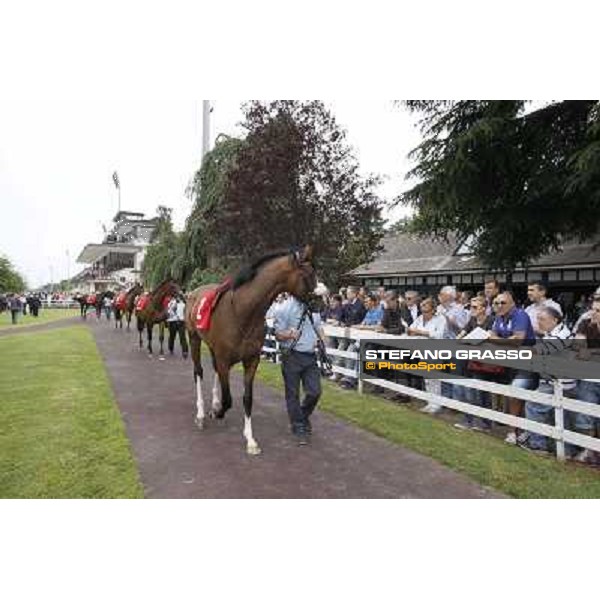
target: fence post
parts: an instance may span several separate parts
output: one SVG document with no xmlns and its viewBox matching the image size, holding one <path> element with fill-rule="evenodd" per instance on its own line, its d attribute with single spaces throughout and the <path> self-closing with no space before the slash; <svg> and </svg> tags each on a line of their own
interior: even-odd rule
<svg viewBox="0 0 600 600">
<path fill-rule="evenodd" d="M 358 386 L 357 387 L 359 395 L 364 393 L 364 385 L 362 377 L 361 360 L 360 362 L 361 350 L 361 340 L 357 340 L 358 342 L 358 349 L 357 347 L 358 354 L 358 358 L 356 362 Z"/>
<path fill-rule="evenodd" d="M 559 461 L 565 461 L 565 455 L 564 428 L 563 388 L 562 382 L 559 379 L 555 379 L 554 382 L 554 394 L 553 392 L 554 399 L 557 403 L 554 410 L 555 422 L 555 429 L 559 436 L 556 442 L 556 456 Z"/>
</svg>

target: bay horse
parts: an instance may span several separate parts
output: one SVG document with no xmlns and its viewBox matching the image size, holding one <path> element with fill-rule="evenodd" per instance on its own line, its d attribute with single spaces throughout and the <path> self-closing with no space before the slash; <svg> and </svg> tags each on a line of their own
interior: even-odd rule
<svg viewBox="0 0 600 600">
<path fill-rule="evenodd" d="M 188 295 L 186 309 L 186 327 L 189 333 L 196 391 L 196 423 L 200 430 L 204 428 L 205 415 L 202 388 L 203 371 L 201 361 L 201 341 L 205 341 L 210 351 L 214 370 L 211 418 L 222 419 L 232 404 L 229 380 L 231 366 L 241 362 L 244 369 L 244 436 L 246 440 L 248 454 L 257 455 L 262 451 L 253 436 L 251 418 L 253 399 L 253 383 L 265 338 L 265 315 L 276 296 L 285 291 L 303 300 L 307 299 L 316 287 L 317 280 L 312 261 L 312 248 L 307 246 L 301 250 L 290 250 L 268 254 L 240 271 L 227 290 L 222 293 L 213 309 L 210 328 L 199 332 L 196 326 L 196 319 L 203 295 L 216 286 L 201 286 Z M 221 389 L 221 399 L 219 399 L 218 381 Z"/>
<path fill-rule="evenodd" d="M 143 345 L 142 336 L 142 332 L 145 327 L 147 334 L 148 354 L 153 355 L 152 344 L 152 331 L 155 324 L 159 324 L 160 357 L 164 356 L 164 349 L 163 351 L 165 325 L 167 314 L 165 299 L 174 297 L 182 292 L 179 286 L 173 279 L 168 279 L 163 282 L 150 294 L 148 303 L 144 309 L 140 311 L 136 311 L 137 323 L 137 328 L 139 336 L 139 346 L 141 350 Z"/>
<path fill-rule="evenodd" d="M 74 297 L 75 301 L 79 303 L 80 307 L 80 315 L 82 319 L 86 319 L 88 306 L 87 303 L 87 295 L 85 294 L 79 294 Z"/>
<path fill-rule="evenodd" d="M 133 287 L 128 290 L 125 299 L 125 307 L 123 311 L 127 320 L 127 330 L 128 332 L 131 324 L 131 318 L 135 310 L 135 302 L 137 298 L 144 290 L 141 284 L 136 283 Z"/>
</svg>

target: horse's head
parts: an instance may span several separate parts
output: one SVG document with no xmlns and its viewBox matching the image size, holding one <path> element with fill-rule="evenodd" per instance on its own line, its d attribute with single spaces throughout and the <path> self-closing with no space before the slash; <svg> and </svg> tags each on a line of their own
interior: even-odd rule
<svg viewBox="0 0 600 600">
<path fill-rule="evenodd" d="M 152 293 L 152 297 L 153 303 L 155 303 L 157 308 L 160 308 L 164 299 L 168 297 L 173 297 L 177 296 L 181 293 L 181 289 L 179 285 L 172 279 L 168 279 L 160 284 Z"/>
<path fill-rule="evenodd" d="M 312 247 L 308 245 L 301 249 L 292 251 L 291 260 L 291 268 L 286 281 L 286 291 L 301 299 L 306 300 L 313 292 L 317 284 L 317 278 L 315 270 L 312 263 L 312 256 L 313 252 Z"/>
</svg>

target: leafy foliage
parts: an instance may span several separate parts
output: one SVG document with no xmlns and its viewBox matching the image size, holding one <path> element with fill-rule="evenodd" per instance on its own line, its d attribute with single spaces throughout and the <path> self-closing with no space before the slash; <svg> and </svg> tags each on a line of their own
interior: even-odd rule
<svg viewBox="0 0 600 600">
<path fill-rule="evenodd" d="M 383 230 L 380 201 L 373 192 L 378 179 L 360 176 L 358 164 L 345 140 L 345 133 L 320 101 L 277 101 L 266 103 L 254 101 L 244 106 L 246 136 L 244 140 L 227 139 L 208 155 L 194 184 L 195 208 L 188 222 L 188 255 L 196 264 L 227 269 L 273 250 L 309 243 L 313 244 L 320 274 L 330 285 L 336 285 L 342 273 L 369 259 L 378 246 Z"/>
<path fill-rule="evenodd" d="M 217 254 L 214 241 L 218 236 L 215 226 L 217 210 L 219 204 L 225 196 L 229 174 L 234 165 L 244 141 L 226 136 L 219 136 L 213 149 L 204 158 L 201 168 L 197 171 L 187 192 L 193 201 L 193 207 L 182 236 L 180 253 L 176 260 L 174 268 L 180 280 L 189 284 L 192 288 L 205 283 L 212 283 L 218 272 L 209 267 L 209 257 Z M 214 260 L 211 268 L 215 268 Z M 213 231 L 213 238 L 209 235 Z"/>
<path fill-rule="evenodd" d="M 421 126 L 425 139 L 412 153 L 418 164 L 410 174 L 418 182 L 398 200 L 417 209 L 410 229 L 444 238 L 450 233 L 458 233 L 463 239 L 473 234 L 473 250 L 489 267 L 509 269 L 533 259 L 550 250 L 559 248 L 562 241 L 567 237 L 588 238 L 600 232 L 600 106 L 596 100 L 553 102 L 527 113 L 527 101 L 473 101 L 410 101 L 405 103 L 409 110 L 422 114 Z"/>
<path fill-rule="evenodd" d="M 10 260 L 4 256 L 0 256 L 0 293 L 13 292 L 20 292 L 25 290 L 27 286 L 25 280 L 12 264 Z"/>
</svg>

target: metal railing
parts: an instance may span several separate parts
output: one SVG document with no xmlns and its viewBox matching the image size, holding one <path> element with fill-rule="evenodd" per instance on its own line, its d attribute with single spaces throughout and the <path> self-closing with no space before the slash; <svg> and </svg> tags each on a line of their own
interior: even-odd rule
<svg viewBox="0 0 600 600">
<path fill-rule="evenodd" d="M 489 408 L 480 407 L 467 402 L 446 397 L 430 391 L 425 391 L 385 379 L 363 378 L 360 368 L 350 369 L 334 364 L 333 371 L 348 378 L 357 379 L 358 393 L 363 393 L 364 383 L 396 392 L 403 395 L 457 411 L 553 439 L 556 445 L 556 455 L 559 460 L 565 460 L 565 443 L 600 452 L 600 439 L 575 432 L 565 428 L 565 411 L 583 414 L 600 419 L 600 406 L 565 397 L 560 379 L 553 378 L 553 394 L 548 394 L 532 390 L 521 389 L 511 385 L 455 376 L 450 379 L 440 374 L 431 374 L 427 376 L 433 380 L 448 381 L 455 385 L 552 407 L 554 411 L 554 425 L 545 424 L 522 417 L 515 416 Z M 365 330 L 324 325 L 323 329 L 327 337 L 349 340 L 359 343 L 361 339 L 377 340 L 379 345 L 385 346 L 387 340 L 393 340 L 396 348 L 401 340 L 416 339 L 408 336 L 397 336 Z M 534 356 L 530 361 L 519 361 L 519 369 L 540 373 L 551 376 L 559 370 L 557 356 Z M 264 354 L 275 355 L 275 362 L 280 363 L 279 343 L 271 332 L 266 335 L 268 342 L 263 348 Z M 344 358 L 356 361 L 357 366 L 360 359 L 359 352 L 335 349 L 327 347 L 327 352 L 330 357 Z M 478 362 L 491 363 L 496 365 L 515 366 L 514 361 L 505 361 L 478 359 Z M 565 378 L 564 371 L 560 376 Z M 271 325 L 268 319 L 267 326 Z"/>
</svg>

